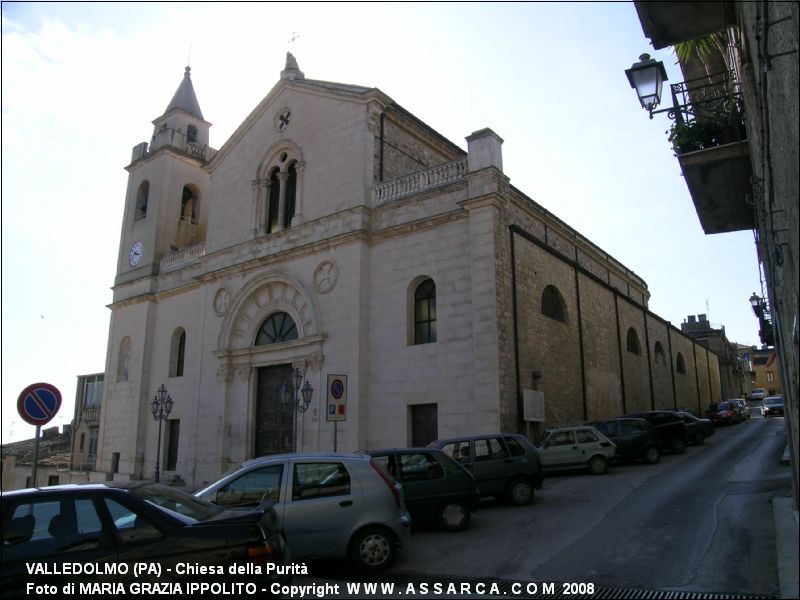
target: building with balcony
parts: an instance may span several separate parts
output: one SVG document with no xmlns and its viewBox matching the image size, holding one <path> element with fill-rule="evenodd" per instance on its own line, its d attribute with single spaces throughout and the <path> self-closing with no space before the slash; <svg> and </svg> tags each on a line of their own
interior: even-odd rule
<svg viewBox="0 0 800 600">
<path fill-rule="evenodd" d="M 797 503 L 800 478 L 798 455 L 798 326 L 798 279 L 800 275 L 798 206 L 798 153 L 800 149 L 798 93 L 798 18 L 800 7 L 796 2 L 634 2 L 645 35 L 656 49 L 679 45 L 690 50 L 682 68 L 686 81 L 672 86 L 675 109 L 669 114 L 675 119 L 671 138 L 702 227 L 707 234 L 753 229 L 760 263 L 767 289 L 753 296 L 765 299 L 760 318 L 762 341 L 774 345 L 786 404 L 786 419 L 793 476 L 794 496 Z M 769 328 L 765 329 L 764 313 L 769 310 Z"/>
<path fill-rule="evenodd" d="M 78 376 L 75 400 L 75 410 L 73 420 L 73 436 L 71 448 L 71 469 L 78 471 L 93 471 L 95 467 L 99 430 L 104 377 L 103 373 Z"/>
<path fill-rule="evenodd" d="M 290 54 L 279 80 L 221 149 L 208 148 L 210 123 L 204 121 L 188 71 L 164 114 L 155 120 L 152 142 L 135 146 L 130 164 L 106 360 L 96 468 L 115 478 L 151 478 L 160 466 L 162 480 L 197 488 L 246 458 L 291 450 L 330 451 L 425 444 L 438 437 L 520 430 L 536 438 L 542 427 L 679 404 L 700 410 L 721 399 L 718 355 L 648 309 L 649 293 L 645 280 L 512 185 L 503 170 L 502 139 L 488 128 L 467 135 L 465 151 L 375 88 L 307 79 Z M 524 422 L 523 397 L 534 384 L 544 398 L 544 421 Z M 154 423 L 150 402 L 162 384 L 172 400 L 166 422 Z M 296 410 L 293 378 L 299 370 L 297 385 L 314 389 L 306 411 Z M 180 225 L 195 227 L 190 237 Z"/>
</svg>

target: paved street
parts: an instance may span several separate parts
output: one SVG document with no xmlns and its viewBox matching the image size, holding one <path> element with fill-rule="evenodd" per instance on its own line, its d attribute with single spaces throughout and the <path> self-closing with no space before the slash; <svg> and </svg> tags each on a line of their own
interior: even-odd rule
<svg viewBox="0 0 800 600">
<path fill-rule="evenodd" d="M 631 465 L 616 467 L 607 475 L 570 474 L 550 477 L 532 506 L 515 508 L 489 501 L 476 513 L 469 531 L 451 535 L 430 529 L 415 531 L 410 545 L 401 554 L 390 576 L 442 579 L 495 579 L 540 582 L 585 582 L 604 587 L 727 593 L 766 596 L 778 595 L 775 548 L 770 498 L 790 494 L 789 468 L 779 464 L 785 444 L 784 419 L 763 420 L 754 409 L 752 419 L 736 426 L 721 428 L 701 447 L 690 447 L 683 456 L 664 456 L 657 466 Z M 342 563 L 315 565 L 311 574 L 336 579 L 360 580 L 358 574 L 347 573 Z"/>
</svg>

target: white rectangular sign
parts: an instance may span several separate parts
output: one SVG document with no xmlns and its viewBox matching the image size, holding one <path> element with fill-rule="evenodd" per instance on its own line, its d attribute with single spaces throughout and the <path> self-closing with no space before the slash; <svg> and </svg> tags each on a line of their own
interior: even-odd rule
<svg viewBox="0 0 800 600">
<path fill-rule="evenodd" d="M 544 397 L 543 392 L 527 389 L 523 389 L 523 397 L 524 421 L 544 422 L 545 418 L 544 409 Z"/>
</svg>

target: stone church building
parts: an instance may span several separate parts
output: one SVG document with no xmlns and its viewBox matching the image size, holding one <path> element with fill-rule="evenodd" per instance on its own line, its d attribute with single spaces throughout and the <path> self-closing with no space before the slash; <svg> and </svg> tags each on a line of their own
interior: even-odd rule
<svg viewBox="0 0 800 600">
<path fill-rule="evenodd" d="M 152 141 L 135 146 L 130 164 L 109 335 L 97 468 L 117 478 L 153 478 L 159 431 L 149 405 L 162 383 L 175 403 L 162 428 L 161 479 L 195 487 L 214 480 L 237 460 L 284 451 L 338 451 L 424 444 L 438 437 L 506 431 L 539 435 L 543 427 L 619 415 L 629 411 L 680 406 L 701 410 L 720 397 L 719 358 L 648 309 L 649 291 L 641 278 L 510 184 L 502 165 L 501 138 L 488 128 L 468 135 L 466 152 L 374 88 L 307 79 L 290 53 L 279 81 L 219 150 L 209 147 L 209 129 L 192 86 L 189 67 L 164 114 L 155 119 Z M 307 411 L 295 410 L 294 369 L 313 390 Z M 530 428 L 523 419 L 523 397 L 535 386 L 540 422 Z"/>
</svg>

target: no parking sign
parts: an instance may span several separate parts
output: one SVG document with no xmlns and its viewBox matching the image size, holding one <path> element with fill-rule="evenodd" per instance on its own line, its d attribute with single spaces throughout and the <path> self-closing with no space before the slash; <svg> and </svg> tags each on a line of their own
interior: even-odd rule
<svg viewBox="0 0 800 600">
<path fill-rule="evenodd" d="M 18 399 L 18 411 L 23 420 L 32 425 L 39 427 L 46 424 L 52 420 L 60 407 L 62 399 L 60 391 L 53 385 L 46 383 L 36 383 L 28 386 L 22 391 Z"/>
<path fill-rule="evenodd" d="M 347 389 L 347 375 L 334 375 L 328 374 L 328 385 L 326 419 L 328 421 L 346 421 Z"/>
</svg>

